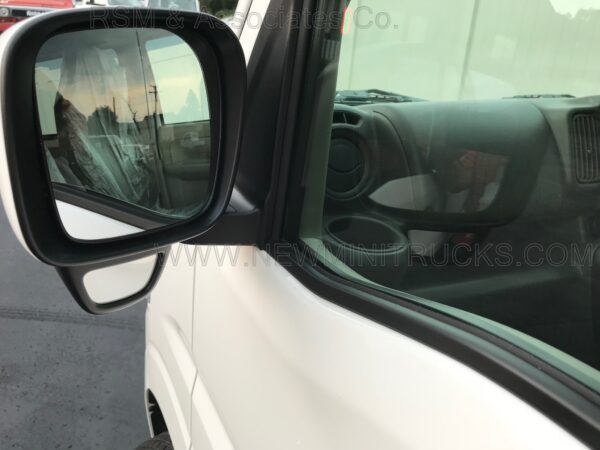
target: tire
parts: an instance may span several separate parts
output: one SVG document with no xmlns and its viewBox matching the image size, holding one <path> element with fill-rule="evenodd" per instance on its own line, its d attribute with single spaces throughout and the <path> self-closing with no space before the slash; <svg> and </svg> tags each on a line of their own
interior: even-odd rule
<svg viewBox="0 0 600 450">
<path fill-rule="evenodd" d="M 165 432 L 152 438 L 135 449 L 137 450 L 173 450 L 173 446 L 169 434 Z"/>
</svg>

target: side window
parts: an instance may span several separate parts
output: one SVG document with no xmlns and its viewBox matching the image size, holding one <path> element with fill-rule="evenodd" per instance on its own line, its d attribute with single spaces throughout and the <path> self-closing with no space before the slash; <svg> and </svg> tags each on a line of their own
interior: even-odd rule
<svg viewBox="0 0 600 450">
<path fill-rule="evenodd" d="M 38 54 L 35 74 L 37 101 L 41 133 L 45 144 L 49 170 L 57 191 L 101 202 L 118 201 L 125 207 L 134 206 L 165 217 L 186 217 L 203 207 L 208 191 L 211 158 L 210 113 L 202 69 L 192 49 L 178 37 L 162 30 L 126 29 L 82 31 L 67 44 L 68 33 L 49 40 Z M 104 42 L 102 48 L 86 45 L 86 33 L 104 33 L 103 39 L 94 38 L 93 42 Z"/>
<path fill-rule="evenodd" d="M 600 392 L 600 226 L 600 60 L 591 57 L 600 25 L 600 7 L 550 0 L 518 1 L 352 0 L 347 9 L 341 46 L 330 145 L 311 154 L 301 230 L 303 239 L 318 252 L 332 269 L 358 282 L 382 287 L 480 326 L 540 357 L 592 388 Z"/>
</svg>

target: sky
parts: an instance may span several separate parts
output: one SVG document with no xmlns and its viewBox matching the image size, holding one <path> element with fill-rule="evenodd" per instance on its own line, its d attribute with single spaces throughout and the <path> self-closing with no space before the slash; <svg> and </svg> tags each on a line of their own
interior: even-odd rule
<svg viewBox="0 0 600 450">
<path fill-rule="evenodd" d="M 586 9 L 600 9 L 600 0 L 550 0 L 550 2 L 558 13 L 565 14 L 576 15 L 579 10 Z"/>
</svg>

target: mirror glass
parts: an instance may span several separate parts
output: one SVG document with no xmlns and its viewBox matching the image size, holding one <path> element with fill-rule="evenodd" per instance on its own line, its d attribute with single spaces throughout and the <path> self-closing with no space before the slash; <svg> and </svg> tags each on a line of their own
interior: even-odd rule
<svg viewBox="0 0 600 450">
<path fill-rule="evenodd" d="M 48 40 L 38 53 L 35 70 L 35 86 L 40 130 L 56 200 L 71 205 L 70 214 L 61 216 L 65 228 L 73 237 L 81 238 L 81 233 L 72 231 L 83 222 L 89 223 L 90 232 L 84 234 L 88 240 L 107 238 L 100 222 L 95 229 L 94 218 L 114 220 L 142 230 L 159 227 L 201 213 L 210 198 L 212 182 L 211 114 L 202 66 L 196 54 L 184 40 L 164 29 L 134 29 L 102 29 L 71 32 L 57 35 Z M 117 234 L 130 234 L 126 231 Z"/>
<path fill-rule="evenodd" d="M 141 259 L 117 265 L 95 270 L 88 273 L 83 277 L 83 282 L 89 296 L 95 303 L 102 304 L 108 304 L 116 301 L 125 299 L 141 292 L 149 283 L 159 258 L 155 254 Z"/>
</svg>

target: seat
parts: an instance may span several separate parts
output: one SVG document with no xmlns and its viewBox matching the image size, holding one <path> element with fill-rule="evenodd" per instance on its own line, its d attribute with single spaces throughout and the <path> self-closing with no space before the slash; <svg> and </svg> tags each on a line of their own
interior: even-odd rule
<svg viewBox="0 0 600 450">
<path fill-rule="evenodd" d="M 150 187 L 154 171 L 147 143 L 143 141 L 127 105 L 129 95 L 126 74 L 113 51 L 90 47 L 82 47 L 64 57 L 54 108 L 59 148 L 52 153 L 65 180 L 69 177 L 64 172 L 65 165 L 57 162 L 62 159 L 66 159 L 68 167 L 80 185 L 87 189 L 128 203 L 150 208 L 155 207 L 158 202 L 157 190 Z"/>
</svg>

